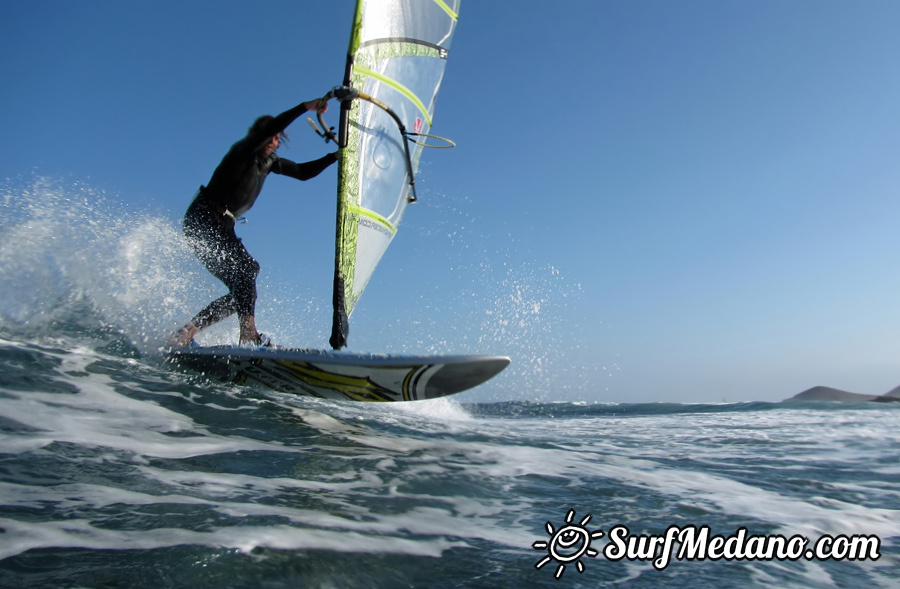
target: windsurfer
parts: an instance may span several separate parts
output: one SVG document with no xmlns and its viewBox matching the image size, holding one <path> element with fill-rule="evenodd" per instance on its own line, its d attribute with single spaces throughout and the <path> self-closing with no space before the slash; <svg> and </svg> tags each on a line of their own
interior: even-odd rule
<svg viewBox="0 0 900 589">
<path fill-rule="evenodd" d="M 229 293 L 210 303 L 184 326 L 173 333 L 167 340 L 170 347 L 187 346 L 199 331 L 236 313 L 239 317 L 241 345 L 265 345 L 267 339 L 258 332 L 255 324 L 256 279 L 260 269 L 258 262 L 249 254 L 234 230 L 235 221 L 252 207 L 260 193 L 267 175 L 272 172 L 304 181 L 315 177 L 337 160 L 340 152 L 330 153 L 319 159 L 299 164 L 275 155 L 284 135 L 284 131 L 296 118 L 309 111 L 324 113 L 327 109 L 327 98 L 304 102 L 276 116 L 265 115 L 258 118 L 249 129 L 247 135 L 232 146 L 214 172 L 207 186 L 202 186 L 185 214 L 183 226 L 184 234 L 191 249 L 208 270 L 228 287 Z"/>
</svg>

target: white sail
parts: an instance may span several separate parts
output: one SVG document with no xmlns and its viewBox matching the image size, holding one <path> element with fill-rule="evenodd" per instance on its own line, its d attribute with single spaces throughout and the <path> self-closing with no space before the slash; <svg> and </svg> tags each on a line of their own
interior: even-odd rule
<svg viewBox="0 0 900 589">
<path fill-rule="evenodd" d="M 336 350 L 346 345 L 350 315 L 397 231 L 407 204 L 415 199 L 414 176 L 422 145 L 415 142 L 416 134 L 427 135 L 431 129 L 436 98 L 443 76 L 451 40 L 457 23 L 459 0 L 358 0 L 350 42 L 344 85 L 368 98 L 349 101 L 342 106 L 339 142 L 342 152 L 338 175 L 338 197 L 334 297 L 334 321 L 331 343 Z"/>
</svg>

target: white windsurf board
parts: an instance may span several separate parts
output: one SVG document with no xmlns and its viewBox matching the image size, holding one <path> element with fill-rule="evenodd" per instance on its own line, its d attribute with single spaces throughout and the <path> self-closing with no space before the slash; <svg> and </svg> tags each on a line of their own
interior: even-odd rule
<svg viewBox="0 0 900 589">
<path fill-rule="evenodd" d="M 169 352 L 169 358 L 175 363 L 201 373 L 214 380 L 242 385 L 257 384 L 279 392 L 333 399 L 369 402 L 391 402 L 433 399 L 459 393 L 479 385 L 499 374 L 510 362 L 509 357 L 477 355 L 435 356 L 384 355 L 261 347 L 213 346 L 177 348 Z"/>
</svg>

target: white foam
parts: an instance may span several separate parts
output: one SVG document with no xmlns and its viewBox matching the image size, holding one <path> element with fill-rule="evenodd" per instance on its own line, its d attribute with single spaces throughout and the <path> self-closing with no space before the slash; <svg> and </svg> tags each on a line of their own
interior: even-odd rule
<svg viewBox="0 0 900 589">
<path fill-rule="evenodd" d="M 287 550 L 328 550 L 340 552 L 397 553 L 419 556 L 439 557 L 446 550 L 467 544 L 440 538 L 411 540 L 404 538 L 354 532 L 309 528 L 299 528 L 285 525 L 217 527 L 205 533 L 178 528 L 160 528 L 137 531 L 114 530 L 93 526 L 90 520 L 69 519 L 62 521 L 25 523 L 0 517 L 0 525 L 12 539 L 7 543 L 0 543 L 0 559 L 20 554 L 28 550 L 44 548 L 79 548 L 103 550 L 144 550 L 185 545 L 200 545 L 236 549 L 247 554 L 260 547 Z"/>
<path fill-rule="evenodd" d="M 132 453 L 136 456 L 149 456 L 167 458 L 180 458 L 245 450 L 262 450 L 286 452 L 298 451 L 277 442 L 261 442 L 244 438 L 222 436 L 210 432 L 185 415 L 165 408 L 151 401 L 133 399 L 116 391 L 117 383 L 107 375 L 87 372 L 85 367 L 101 358 L 92 352 L 55 352 L 44 349 L 41 353 L 60 359 L 61 366 L 55 377 L 78 390 L 72 394 L 6 390 L 0 398 L 0 414 L 33 430 L 23 442 L 3 448 L 8 452 L 13 450 L 26 451 L 55 442 L 66 442 L 88 447 L 99 447 Z M 190 431 L 191 436 L 174 438 L 167 434 Z M 70 376 L 73 372 L 83 376 Z"/>
</svg>

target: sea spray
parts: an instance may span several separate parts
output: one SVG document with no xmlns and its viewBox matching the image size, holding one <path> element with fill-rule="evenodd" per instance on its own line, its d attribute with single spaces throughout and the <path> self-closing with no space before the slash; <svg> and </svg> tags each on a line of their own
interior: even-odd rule
<svg viewBox="0 0 900 589">
<path fill-rule="evenodd" d="M 72 323 L 90 331 L 94 329 L 118 330 L 143 352 L 159 347 L 164 333 L 171 329 L 181 317 L 189 316 L 191 301 L 212 296 L 214 284 L 202 273 L 184 244 L 177 223 L 158 214 L 132 210 L 112 201 L 102 192 L 82 183 L 66 186 L 41 177 L 26 186 L 5 186 L 0 201 L 3 213 L 0 228 L 4 236 L 0 248 L 0 318 L 4 329 L 37 337 L 54 337 L 60 323 Z"/>
</svg>

